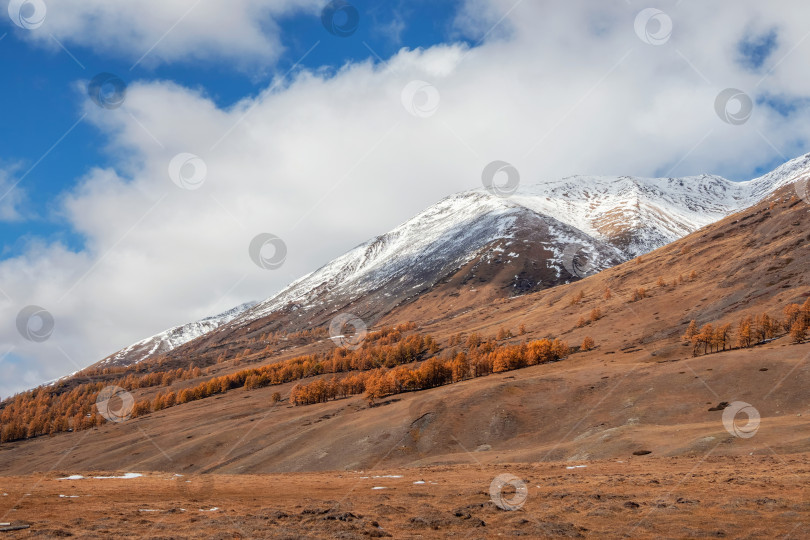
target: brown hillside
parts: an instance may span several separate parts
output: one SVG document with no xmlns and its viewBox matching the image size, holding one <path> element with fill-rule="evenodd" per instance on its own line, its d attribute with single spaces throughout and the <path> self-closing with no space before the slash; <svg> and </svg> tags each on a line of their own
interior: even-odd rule
<svg viewBox="0 0 810 540">
<path fill-rule="evenodd" d="M 271 393 L 278 391 L 286 398 L 292 385 L 238 390 L 90 430 L 0 445 L 0 474 L 25 474 L 58 466 L 65 470 L 149 470 L 184 473 L 193 472 L 259 473 L 312 470 L 365 469 L 434 464 L 627 458 L 642 450 L 655 456 L 781 454 L 810 451 L 806 389 L 810 383 L 810 344 L 792 344 L 788 335 L 749 349 L 727 351 L 692 358 L 692 346 L 679 341 L 690 320 L 705 323 L 737 322 L 743 315 L 766 313 L 778 317 L 787 303 L 802 303 L 808 296 L 808 205 L 785 188 L 770 200 L 643 257 L 604 271 L 579 282 L 509 299 L 493 300 L 486 287 L 457 286 L 467 268 L 413 302 L 388 315 L 382 324 L 412 320 L 439 341 L 442 356 L 450 353 L 449 338 L 459 332 L 493 336 L 502 326 L 516 333 L 522 323 L 528 334 L 507 339 L 511 342 L 557 335 L 575 346 L 592 335 L 597 348 L 557 362 L 486 376 L 434 389 L 391 396 L 371 408 L 361 395 L 309 406 L 271 405 Z M 756 407 L 763 419 L 759 431 L 750 440 L 729 435 L 714 404 L 744 400 Z M 216 375 L 243 368 L 245 362 L 269 362 L 309 351 L 331 349 L 331 342 L 323 340 L 266 358 L 255 352 L 238 367 L 229 361 L 216 366 Z M 594 308 L 600 308 L 603 318 L 577 329 L 579 317 L 587 318 Z M 634 290 L 644 287 L 648 297 L 631 302 Z M 134 391 L 138 399 L 155 396 L 153 389 Z M 585 296 L 573 306 L 570 301 L 582 292 Z M 179 381 L 178 388 L 198 382 Z"/>
</svg>

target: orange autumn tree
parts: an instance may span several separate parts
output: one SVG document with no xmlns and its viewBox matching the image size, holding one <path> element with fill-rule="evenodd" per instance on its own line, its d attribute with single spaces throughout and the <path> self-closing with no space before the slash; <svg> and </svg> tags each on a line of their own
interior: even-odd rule
<svg viewBox="0 0 810 540">
<path fill-rule="evenodd" d="M 339 379 L 333 378 L 330 384 L 339 391 L 324 393 L 323 383 L 315 381 L 306 385 L 296 385 L 291 392 L 290 402 L 294 405 L 305 405 L 339 397 L 363 393 L 370 404 L 388 395 L 433 388 L 459 381 L 466 377 L 479 377 L 561 359 L 571 353 L 565 341 L 542 339 L 527 343 L 494 347 L 488 341 L 471 350 L 469 355 L 460 352 L 452 359 L 430 358 L 417 367 L 399 366 L 393 369 L 381 368 L 366 372 L 362 372 Z M 348 383 L 352 378 L 356 381 L 350 387 Z"/>
<path fill-rule="evenodd" d="M 790 334 L 791 338 L 794 343 L 802 343 L 806 339 L 807 335 L 807 326 L 802 319 L 797 319 L 792 325 L 790 330 Z"/>
<path fill-rule="evenodd" d="M 682 337 L 682 340 L 689 342 L 691 342 L 693 337 L 698 333 L 698 327 L 696 322 L 693 318 L 690 322 L 685 332 Z"/>
<path fill-rule="evenodd" d="M 738 322 L 737 339 L 738 347 L 743 348 L 751 347 L 754 341 L 753 324 L 751 316 L 747 316 Z"/>
</svg>

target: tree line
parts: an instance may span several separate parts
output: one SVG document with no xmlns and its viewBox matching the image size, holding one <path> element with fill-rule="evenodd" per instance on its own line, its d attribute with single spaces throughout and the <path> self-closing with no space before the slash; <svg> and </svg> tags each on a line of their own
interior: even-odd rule
<svg viewBox="0 0 810 540">
<path fill-rule="evenodd" d="M 204 370 L 191 363 L 188 367 L 162 371 L 146 371 L 164 365 L 166 358 L 159 358 L 130 367 L 111 366 L 85 369 L 70 379 L 21 393 L 0 402 L 0 443 L 62 432 L 79 431 L 103 424 L 105 420 L 95 408 L 97 396 L 104 387 L 117 386 L 129 391 L 153 387 L 168 388 L 176 383 L 203 377 L 211 372 L 211 367 Z M 193 387 L 158 394 L 154 399 L 137 401 L 132 412 L 134 417 L 242 387 L 249 389 L 288 382 L 325 373 L 336 373 L 354 370 L 367 370 L 382 366 L 393 366 L 423 359 L 425 354 L 438 352 L 438 346 L 432 336 L 404 335 L 415 328 L 415 324 L 410 322 L 367 333 L 362 350 L 352 351 L 338 348 L 327 354 L 304 355 L 257 368 L 245 369 L 232 374 L 212 378 Z M 297 332 L 296 337 L 321 337 L 323 331 Z"/>
<path fill-rule="evenodd" d="M 561 358 L 568 354 L 568 346 L 559 341 L 541 340 L 520 345 L 499 345 L 494 338 L 485 339 L 475 332 L 466 339 L 467 351 L 457 354 L 449 360 L 435 357 L 440 349 L 433 336 L 410 332 L 417 327 L 412 322 L 368 333 L 360 349 L 354 350 L 337 348 L 325 353 L 308 354 L 211 378 L 190 387 L 174 390 L 169 388 L 175 383 L 202 377 L 210 373 L 212 368 L 201 369 L 192 364 L 186 369 L 139 373 L 149 368 L 144 366 L 92 368 L 79 373 L 81 382 L 64 382 L 22 393 L 0 403 L 0 443 L 62 432 L 85 430 L 103 424 L 105 420 L 94 407 L 99 393 L 106 386 L 118 386 L 129 391 L 142 388 L 163 387 L 168 391 L 158 393 L 153 399 L 136 401 L 130 416 L 134 417 L 241 388 L 250 390 L 330 374 L 335 376 L 331 380 L 317 379 L 310 385 L 296 387 L 291 402 L 299 404 L 363 393 L 378 397 L 396 392 L 429 388 L 455 381 L 513 369 Z M 498 337 L 512 336 L 512 332 L 499 330 Z M 282 396 L 276 391 L 271 401 L 279 402 Z M 162 364 L 158 360 L 150 363 L 154 367 Z M 89 377 L 103 380 L 85 381 Z"/>
<path fill-rule="evenodd" d="M 731 323 L 717 324 L 707 323 L 699 328 L 695 320 L 691 320 L 685 332 L 682 336 L 682 340 L 692 344 L 694 356 L 731 349 L 735 343 L 738 348 L 748 348 L 760 343 L 773 339 L 780 335 L 790 334 L 793 343 L 800 343 L 806 340 L 810 323 L 810 297 L 802 304 L 789 304 L 783 308 L 784 319 L 780 319 L 764 313 L 754 316 L 749 315 L 741 318 L 735 326 Z"/>
<path fill-rule="evenodd" d="M 407 392 L 433 388 L 464 380 L 522 368 L 543 363 L 557 361 L 569 355 L 570 349 L 566 343 L 557 339 L 542 339 L 516 345 L 497 345 L 493 340 L 481 341 L 476 333 L 467 340 L 468 352 L 459 352 L 451 358 L 430 357 L 417 366 L 382 367 L 342 377 L 321 378 L 307 384 L 295 384 L 290 393 L 290 403 L 294 405 L 307 405 L 364 393 L 370 403 L 387 396 Z"/>
</svg>

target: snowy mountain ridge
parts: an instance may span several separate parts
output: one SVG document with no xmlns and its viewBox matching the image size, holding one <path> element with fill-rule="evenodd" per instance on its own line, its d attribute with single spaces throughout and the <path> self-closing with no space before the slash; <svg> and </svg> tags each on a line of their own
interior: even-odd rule
<svg viewBox="0 0 810 540">
<path fill-rule="evenodd" d="M 257 302 L 253 301 L 242 304 L 216 315 L 207 317 L 197 321 L 174 327 L 139 341 L 121 350 L 98 363 L 97 367 L 107 367 L 136 364 L 150 357 L 168 352 L 229 322 L 247 310 L 255 306 Z"/>
<path fill-rule="evenodd" d="M 447 197 L 398 227 L 342 255 L 315 272 L 301 278 L 276 295 L 262 302 L 236 319 L 234 325 L 263 317 L 292 304 L 296 308 L 330 304 L 329 308 L 337 309 L 355 299 L 386 286 L 407 282 L 405 288 L 415 290 L 428 288 L 449 272 L 462 266 L 479 255 L 484 247 L 498 240 L 504 241 L 504 246 L 511 245 L 517 223 L 531 217 L 543 220 L 549 238 L 542 240 L 553 248 L 575 242 L 588 246 L 591 251 L 600 252 L 606 257 L 622 257 L 618 251 L 598 245 L 575 228 L 552 216 L 542 215 L 511 200 L 499 197 L 482 190 L 472 190 Z M 330 298 L 339 298 L 340 302 L 328 302 Z M 562 248 L 557 255 L 561 262 Z M 596 262 L 596 266 L 607 267 Z M 421 275 L 425 279 L 414 279 Z"/>
<path fill-rule="evenodd" d="M 546 254 L 540 264 L 560 279 L 576 278 L 565 265 L 564 254 L 573 246 L 581 246 L 593 256 L 588 266 L 597 271 L 652 251 L 758 202 L 772 192 L 810 173 L 810 153 L 790 161 L 757 179 L 737 183 L 714 175 L 668 178 L 576 176 L 524 186 L 505 198 L 481 188 L 450 195 L 387 233 L 382 234 L 340 256 L 258 304 L 245 304 L 218 316 L 170 329 L 120 351 L 103 362 L 125 365 L 172 349 L 218 328 L 217 336 L 237 328 L 252 328 L 251 323 L 274 314 L 282 314 L 305 325 L 351 306 L 373 319 L 431 287 L 477 257 L 510 259 L 519 257 L 520 249 L 509 247 L 529 243 L 541 246 Z"/>
<path fill-rule="evenodd" d="M 773 191 L 796 180 L 810 170 L 810 153 L 788 162 L 764 176 L 744 182 L 734 182 L 716 175 L 706 175 L 677 178 L 656 178 L 588 176 L 574 176 L 523 187 L 511 196 L 502 198 L 482 188 L 450 195 L 388 233 L 381 235 L 335 259 L 318 270 L 297 280 L 280 292 L 242 314 L 232 324 L 242 324 L 265 316 L 290 304 L 310 304 L 325 293 L 352 290 L 358 297 L 383 284 L 402 275 L 422 257 L 436 251 L 435 244 L 450 241 L 459 242 L 453 231 L 466 228 L 467 236 L 479 235 L 479 247 L 499 237 L 508 237 L 509 216 L 516 216 L 525 210 L 553 219 L 558 229 L 575 229 L 597 241 L 612 246 L 623 261 L 645 254 L 756 203 Z M 469 251 L 452 261 L 452 265 L 459 266 L 477 255 L 473 245 Z M 499 228 L 479 219 L 498 217 Z M 601 261 L 592 261 L 593 266 L 604 267 Z"/>
</svg>

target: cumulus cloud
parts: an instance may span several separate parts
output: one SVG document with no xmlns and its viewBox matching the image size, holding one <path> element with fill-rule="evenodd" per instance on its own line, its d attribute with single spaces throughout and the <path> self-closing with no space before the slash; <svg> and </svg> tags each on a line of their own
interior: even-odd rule
<svg viewBox="0 0 810 540">
<path fill-rule="evenodd" d="M 166 81 L 139 81 L 130 86 L 123 107 L 111 111 L 86 102 L 87 119 L 108 137 L 114 167 L 93 169 L 60 201 L 64 221 L 86 239 L 86 249 L 76 253 L 59 244 L 34 243 L 22 255 L 0 262 L 0 283 L 11 298 L 0 298 L 2 317 L 10 322 L 26 304 L 42 305 L 52 312 L 56 323 L 51 339 L 42 343 L 25 342 L 12 326 L 0 330 L 0 339 L 47 379 L 71 372 L 141 338 L 171 326 L 209 315 L 250 299 L 262 299 L 348 249 L 389 229 L 451 192 L 479 187 L 482 168 L 496 158 L 516 165 L 525 184 L 575 174 L 687 175 L 708 172 L 742 178 L 763 164 L 804 153 L 810 132 L 806 102 L 810 89 L 803 63 L 810 41 L 802 42 L 809 7 L 797 2 L 765 7 L 756 2 L 681 3 L 669 13 L 674 31 L 665 43 L 654 46 L 642 40 L 633 27 L 639 10 L 624 3 L 589 5 L 470 0 L 456 21 L 464 32 L 486 38 L 475 48 L 453 43 L 422 50 L 403 49 L 384 64 L 368 61 L 346 65 L 336 72 L 302 71 L 227 109 L 218 108 L 204 93 Z M 264 231 L 280 236 L 288 245 L 288 257 L 281 270 L 260 270 L 247 255 L 251 238 Z M 728 87 L 740 88 L 756 103 L 750 119 L 740 126 L 723 122 L 715 111 L 716 96 Z M 194 153 L 205 163 L 207 175 L 197 190 L 181 190 L 168 175 L 169 164 L 178 153 Z M 760 31 L 777 32 L 770 52 L 755 71 L 737 61 L 741 42 Z M 781 114 L 761 98 L 773 95 L 797 104 L 790 115 Z M 26 385 L 10 381 L 0 392 Z"/>
<path fill-rule="evenodd" d="M 19 167 L 15 166 L 4 167 L 0 166 L 0 221 L 7 222 L 17 222 L 25 219 L 20 209 L 26 199 L 25 191 L 19 186 Z"/>
<path fill-rule="evenodd" d="M 45 3 L 45 17 L 42 25 L 23 35 L 50 47 L 58 47 L 53 38 L 68 46 L 75 45 L 87 47 L 101 54 L 115 53 L 135 61 L 153 64 L 171 61 L 213 59 L 234 61 L 245 67 L 254 65 L 258 62 L 273 62 L 283 50 L 280 34 L 279 19 L 298 13 L 315 13 L 324 3 L 318 0 L 230 0 L 226 2 L 203 0 L 143 0 L 136 2 L 112 2 L 105 0 L 60 0 Z"/>
</svg>

